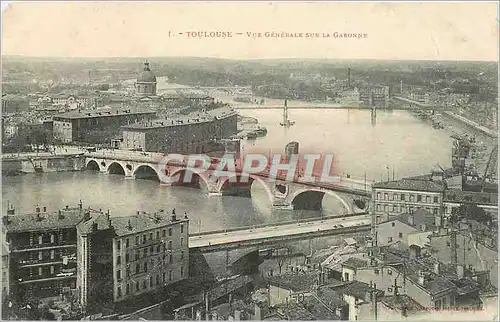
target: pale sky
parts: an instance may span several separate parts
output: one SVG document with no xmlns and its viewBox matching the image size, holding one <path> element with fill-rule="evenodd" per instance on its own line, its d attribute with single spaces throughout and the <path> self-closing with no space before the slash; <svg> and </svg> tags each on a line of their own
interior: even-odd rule
<svg viewBox="0 0 500 322">
<path fill-rule="evenodd" d="M 244 3 L 222 2 L 218 3 L 116 2 L 85 2 L 31 3 L 21 2 L 11 4 L 2 14 L 2 55 L 77 57 L 116 57 L 189 56 L 243 59 L 250 58 L 297 58 L 439 60 L 479 60 L 498 61 L 498 11 L 496 2 L 420 3 L 263 3 Z M 320 38 L 287 38 L 252 38 L 247 36 L 245 32 L 258 32 L 319 33 Z M 188 38 L 186 32 L 190 31 L 224 31 L 233 33 L 231 38 Z M 333 36 L 333 32 L 346 33 L 366 33 L 368 37 L 361 39 L 339 39 L 323 37 L 323 34 Z M 169 31 L 176 35 L 169 38 Z"/>
</svg>

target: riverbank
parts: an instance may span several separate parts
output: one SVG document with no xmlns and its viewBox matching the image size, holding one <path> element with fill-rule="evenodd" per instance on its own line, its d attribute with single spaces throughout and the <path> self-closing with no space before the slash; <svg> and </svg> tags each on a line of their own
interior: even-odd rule
<svg viewBox="0 0 500 322">
<path fill-rule="evenodd" d="M 497 132 L 468 119 L 464 117 L 449 111 L 445 111 L 442 113 L 446 115 L 449 117 L 473 128 L 490 137 L 491 138 L 498 138 L 498 134 Z"/>
<path fill-rule="evenodd" d="M 258 125 L 259 122 L 257 118 L 239 115 L 238 116 L 238 121 L 237 126 L 238 132 L 237 137 L 242 139 L 245 138 L 252 138 L 261 137 L 267 135 L 267 129 L 264 127 Z"/>
</svg>

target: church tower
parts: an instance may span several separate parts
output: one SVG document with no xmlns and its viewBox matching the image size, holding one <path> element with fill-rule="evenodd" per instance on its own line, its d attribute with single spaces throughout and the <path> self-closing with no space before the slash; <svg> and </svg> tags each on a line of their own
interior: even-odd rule
<svg viewBox="0 0 500 322">
<path fill-rule="evenodd" d="M 155 74 L 151 71 L 149 62 L 145 61 L 143 69 L 139 74 L 136 81 L 135 86 L 136 90 L 136 94 L 142 96 L 156 96 L 156 89 L 157 83 Z"/>
</svg>

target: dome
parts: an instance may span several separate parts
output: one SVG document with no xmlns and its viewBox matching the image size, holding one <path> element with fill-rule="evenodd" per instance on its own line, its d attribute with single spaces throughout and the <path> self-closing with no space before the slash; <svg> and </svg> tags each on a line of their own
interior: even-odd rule
<svg viewBox="0 0 500 322">
<path fill-rule="evenodd" d="M 145 83 L 156 83 L 156 77 L 154 73 L 150 70 L 149 63 L 145 61 L 143 70 L 139 73 L 137 80 L 138 83 L 144 82 Z"/>
</svg>

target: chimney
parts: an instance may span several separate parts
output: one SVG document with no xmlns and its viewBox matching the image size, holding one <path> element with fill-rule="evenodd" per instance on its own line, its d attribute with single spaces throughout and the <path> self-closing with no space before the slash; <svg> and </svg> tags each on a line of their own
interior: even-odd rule
<svg viewBox="0 0 500 322">
<path fill-rule="evenodd" d="M 188 216 L 186 211 L 185 214 L 184 219 L 188 219 Z"/>
<path fill-rule="evenodd" d="M 351 85 L 351 71 L 349 67 L 348 70 L 348 77 L 347 75 L 348 79 L 348 86 L 350 89 Z"/>
<path fill-rule="evenodd" d="M 424 285 L 425 279 L 425 273 L 423 271 L 419 271 L 418 276 L 418 282 L 420 285 Z"/>
<path fill-rule="evenodd" d="M 464 269 L 463 265 L 457 265 L 456 270 L 457 275 L 459 279 L 463 278 L 464 276 Z"/>
<path fill-rule="evenodd" d="M 58 218 L 60 219 L 64 219 L 64 217 L 61 210 L 58 210 Z"/>
<path fill-rule="evenodd" d="M 69 208 L 69 206 L 67 204 L 65 208 L 67 211 Z"/>
<path fill-rule="evenodd" d="M 40 212 L 40 207 L 37 206 L 36 209 L 35 209 L 37 214 L 41 213 Z"/>
<path fill-rule="evenodd" d="M 82 201 L 80 199 L 79 204 L 79 209 L 82 209 L 83 207 Z"/>
<path fill-rule="evenodd" d="M 91 211 L 86 210 L 88 211 L 85 211 L 83 219 L 84 219 L 84 222 L 89 220 L 91 219 L 90 212 Z"/>
<path fill-rule="evenodd" d="M 171 221 L 173 222 L 177 220 L 176 218 L 175 207 L 172 212 Z"/>
<path fill-rule="evenodd" d="M 133 227 L 132 226 L 130 220 L 128 220 L 128 225 L 127 226 L 128 230 L 132 230 Z"/>
<path fill-rule="evenodd" d="M 440 275 L 440 264 L 441 263 L 437 262 L 435 263 L 434 264 L 434 272 L 436 275 Z"/>
<path fill-rule="evenodd" d="M 47 212 L 47 209 L 45 205 L 43 208 L 43 211 L 44 213 Z"/>
<path fill-rule="evenodd" d="M 413 214 L 409 214 L 408 219 L 408 223 L 410 226 L 414 226 L 415 225 L 414 220 L 414 216 Z"/>
</svg>

